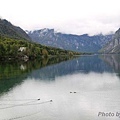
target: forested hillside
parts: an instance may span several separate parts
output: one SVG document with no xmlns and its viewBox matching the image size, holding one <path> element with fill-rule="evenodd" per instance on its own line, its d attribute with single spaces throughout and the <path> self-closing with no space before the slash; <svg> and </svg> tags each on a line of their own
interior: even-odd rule
<svg viewBox="0 0 120 120">
<path fill-rule="evenodd" d="M 81 53 L 70 51 L 64 50 L 57 48 L 49 47 L 45 46 L 35 43 L 29 42 L 31 41 L 20 40 L 12 39 L 7 37 L 1 36 L 0 37 L 0 59 L 29 59 L 42 58 L 52 56 L 65 56 L 69 55 L 70 56 L 74 55 L 78 55 Z"/>
<path fill-rule="evenodd" d="M 81 53 L 70 51 L 65 50 L 61 49 L 52 47 L 48 47 L 43 45 L 32 42 L 31 40 L 24 30 L 23 30 L 19 27 L 13 25 L 8 21 L 4 19 L 0 19 L 0 60 L 10 60 L 14 59 L 27 60 L 38 58 L 43 58 L 51 56 L 71 56 L 80 54 Z"/>
</svg>

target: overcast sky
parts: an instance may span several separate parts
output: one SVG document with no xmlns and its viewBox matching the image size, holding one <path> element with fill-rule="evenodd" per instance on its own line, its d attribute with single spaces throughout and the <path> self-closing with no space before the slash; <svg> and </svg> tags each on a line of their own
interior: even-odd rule
<svg viewBox="0 0 120 120">
<path fill-rule="evenodd" d="M 120 0 L 0 0 L 0 17 L 8 20 L 15 25 L 19 26 L 25 30 L 32 30 L 44 28 L 53 28 L 57 31 L 63 32 L 65 33 L 82 34 L 87 33 L 91 35 L 101 33 L 106 34 L 112 31 L 116 31 L 120 26 Z"/>
</svg>

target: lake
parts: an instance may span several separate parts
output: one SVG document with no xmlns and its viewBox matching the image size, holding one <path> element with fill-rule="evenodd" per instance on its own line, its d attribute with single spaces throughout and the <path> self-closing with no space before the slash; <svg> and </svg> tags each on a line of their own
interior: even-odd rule
<svg viewBox="0 0 120 120">
<path fill-rule="evenodd" d="M 49 60 L 48 59 L 36 61 L 26 62 L 18 62 L 0 63 L 0 120 L 13 120 L 17 119 L 24 120 L 116 120 L 120 119 L 120 59 L 120 55 L 92 55 L 88 56 L 82 56 L 74 58 L 68 59 L 56 58 Z"/>
</svg>

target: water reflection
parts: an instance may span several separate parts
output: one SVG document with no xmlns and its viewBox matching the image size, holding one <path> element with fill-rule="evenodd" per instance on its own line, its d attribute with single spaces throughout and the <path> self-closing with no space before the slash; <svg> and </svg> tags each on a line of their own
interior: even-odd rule
<svg viewBox="0 0 120 120">
<path fill-rule="evenodd" d="M 115 72 L 119 74 L 120 77 L 120 55 L 114 54 L 116 55 L 105 55 L 101 56 L 102 60 L 104 60 L 107 64 L 113 68 Z"/>
<path fill-rule="evenodd" d="M 110 72 L 110 73 L 114 72 L 114 68 L 107 64 L 101 59 L 100 60 L 99 56 L 81 56 L 81 57 L 71 60 L 54 65 L 45 67 L 46 68 L 39 69 L 35 71 L 32 72 L 30 77 L 33 78 L 37 79 L 50 80 L 56 80 L 54 79 L 58 76 L 62 76 L 76 73 L 83 73 L 87 74 L 91 72 L 102 73 L 106 72 Z"/>
<path fill-rule="evenodd" d="M 58 63 L 64 61 L 71 59 L 73 58 L 63 57 L 61 58 L 57 58 L 45 59 L 32 61 L 24 62 L 18 61 L 20 62 L 15 61 L 15 62 L 10 61 L 8 62 L 1 62 L 0 65 L 0 94 L 6 92 L 7 92 L 11 89 L 17 85 L 19 85 L 29 76 L 31 76 L 31 72 L 34 70 L 43 68 L 50 65 Z"/>
<path fill-rule="evenodd" d="M 61 76 L 77 73 L 83 73 L 88 74 L 89 72 L 93 72 L 100 73 L 109 72 L 111 73 L 115 71 L 115 72 L 119 73 L 120 71 L 120 62 L 119 64 L 120 57 L 116 55 L 107 55 L 103 56 L 82 56 L 78 58 L 73 59 L 67 58 L 56 58 L 46 59 L 34 61 L 30 61 L 25 63 L 21 62 L 3 63 L 0 64 L 0 93 L 9 91 L 12 88 L 17 85 L 22 83 L 27 78 L 31 78 L 45 80 L 55 80 L 56 77 Z M 120 74 L 117 75 L 120 76 Z M 54 64 L 57 63 L 59 64 Z M 66 61 L 67 60 L 69 61 Z"/>
<path fill-rule="evenodd" d="M 98 114 L 100 111 L 107 112 L 119 112 L 120 104 L 120 95 L 119 97 L 120 89 L 120 81 L 118 76 L 116 76 L 116 72 L 119 73 L 119 57 L 115 57 L 111 55 L 112 56 L 84 56 L 66 61 L 67 59 L 62 60 L 52 58 L 51 60 L 37 61 L 24 63 L 18 63 L 6 64 L 6 68 L 4 64 L 1 64 L 0 72 L 1 76 L 0 85 L 0 92 L 5 94 L 1 94 L 0 99 L 0 119 L 10 119 L 19 118 L 25 116 L 22 120 L 52 120 L 58 120 L 56 119 L 65 120 L 107 120 L 111 118 L 99 117 L 98 119 Z M 5 104 L 23 104 L 23 101 L 15 102 L 9 101 L 6 103 L 5 99 L 14 100 L 22 99 L 26 99 L 35 98 L 40 98 L 40 103 L 44 103 L 46 104 L 39 104 L 33 103 L 33 105 L 15 107 L 2 110 L 1 108 L 9 107 L 11 105 L 3 105 Z M 52 100 L 54 101 L 51 103 L 45 103 L 45 101 Z M 120 119 L 118 117 L 114 116 L 114 120 Z M 27 101 L 30 102 L 32 101 Z"/>
</svg>

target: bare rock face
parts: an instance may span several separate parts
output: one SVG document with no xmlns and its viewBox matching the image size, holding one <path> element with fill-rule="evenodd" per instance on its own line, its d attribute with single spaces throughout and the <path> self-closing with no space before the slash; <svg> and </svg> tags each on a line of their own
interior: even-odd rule
<svg viewBox="0 0 120 120">
<path fill-rule="evenodd" d="M 53 29 L 44 28 L 44 29 L 37 30 L 31 31 L 26 31 L 26 32 L 32 40 L 38 43 L 49 46 L 60 48 L 64 49 L 71 50 L 79 52 L 86 52 L 97 53 L 107 42 L 111 40 L 112 36 L 112 34 L 107 35 L 97 34 L 99 35 L 90 36 L 87 34 L 80 35 L 68 34 L 57 32 Z"/>
<path fill-rule="evenodd" d="M 100 52 L 105 53 L 116 53 L 114 54 L 119 53 L 120 53 L 120 27 L 115 33 L 111 41 L 104 46 L 100 51 Z"/>
</svg>

